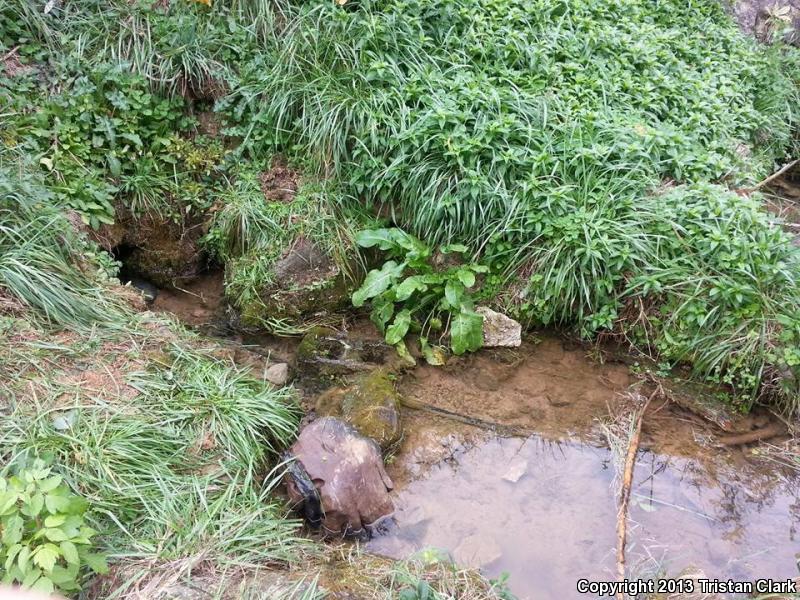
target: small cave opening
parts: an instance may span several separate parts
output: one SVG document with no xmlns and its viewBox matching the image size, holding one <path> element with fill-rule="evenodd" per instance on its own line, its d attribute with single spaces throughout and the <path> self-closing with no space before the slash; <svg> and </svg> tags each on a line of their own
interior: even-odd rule
<svg viewBox="0 0 800 600">
<path fill-rule="evenodd" d="M 159 288 L 142 274 L 135 269 L 131 267 L 130 260 L 133 255 L 139 248 L 135 245 L 121 244 L 111 249 L 111 253 L 115 260 L 120 263 L 120 268 L 118 274 L 119 281 L 124 285 L 129 285 L 139 290 L 144 297 L 148 305 L 153 304 L 159 293 Z"/>
</svg>

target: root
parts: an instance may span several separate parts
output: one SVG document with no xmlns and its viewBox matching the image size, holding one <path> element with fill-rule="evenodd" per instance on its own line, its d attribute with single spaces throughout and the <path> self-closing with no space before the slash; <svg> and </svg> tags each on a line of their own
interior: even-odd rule
<svg viewBox="0 0 800 600">
<path fill-rule="evenodd" d="M 737 446 L 770 439 L 788 433 L 787 427 L 782 423 L 776 423 L 759 429 L 741 434 L 722 436 L 717 439 L 718 443 L 724 446 Z"/>
</svg>

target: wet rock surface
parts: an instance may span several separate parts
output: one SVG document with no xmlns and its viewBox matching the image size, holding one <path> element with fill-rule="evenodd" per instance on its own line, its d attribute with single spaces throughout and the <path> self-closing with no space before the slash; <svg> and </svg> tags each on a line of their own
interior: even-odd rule
<svg viewBox="0 0 800 600">
<path fill-rule="evenodd" d="M 330 389 L 319 396 L 316 403 L 317 415 L 340 417 L 355 428 L 358 432 L 374 441 L 385 451 L 401 439 L 402 433 L 399 398 L 389 374 L 383 369 L 376 370 L 356 377 L 352 384 L 346 387 Z"/>
<path fill-rule="evenodd" d="M 380 450 L 375 443 L 361 435 L 352 427 L 343 421 L 333 417 L 322 417 L 305 427 L 289 452 L 308 477 L 288 474 L 285 480 L 288 494 L 293 507 L 309 519 L 312 525 L 320 525 L 324 534 L 331 536 L 353 536 L 366 537 L 372 529 L 394 512 L 394 506 L 389 494 L 394 485 L 385 470 Z M 309 489 L 308 482 L 312 483 L 315 489 Z"/>
<path fill-rule="evenodd" d="M 359 338 L 344 332 L 318 326 L 309 331 L 304 337 L 297 349 L 295 367 L 304 385 L 313 390 L 323 390 L 352 375 L 368 372 L 380 367 L 389 372 L 402 369 L 405 364 L 393 348 L 377 338 Z"/>
</svg>

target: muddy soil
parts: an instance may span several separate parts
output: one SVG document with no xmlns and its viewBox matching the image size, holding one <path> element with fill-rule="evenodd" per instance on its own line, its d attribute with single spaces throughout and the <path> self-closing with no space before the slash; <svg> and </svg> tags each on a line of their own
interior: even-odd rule
<svg viewBox="0 0 800 600">
<path fill-rule="evenodd" d="M 163 312 L 172 314 L 187 325 L 198 327 L 209 325 L 219 318 L 218 312 L 221 305 L 224 293 L 224 275 L 222 270 L 208 272 L 194 280 L 178 287 L 160 288 L 151 308 L 157 312 Z"/>
</svg>

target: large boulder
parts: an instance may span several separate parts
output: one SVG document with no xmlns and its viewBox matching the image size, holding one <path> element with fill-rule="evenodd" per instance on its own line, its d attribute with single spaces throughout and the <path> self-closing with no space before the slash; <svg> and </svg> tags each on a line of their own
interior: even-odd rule
<svg viewBox="0 0 800 600">
<path fill-rule="evenodd" d="M 400 441 L 402 434 L 399 397 L 388 373 L 382 369 L 377 370 L 359 375 L 352 384 L 343 388 L 330 389 L 319 396 L 316 405 L 317 414 L 321 416 L 333 416 L 340 417 L 353 426 L 358 432 L 375 441 L 384 451 Z"/>
<path fill-rule="evenodd" d="M 289 453 L 294 460 L 284 478 L 292 506 L 306 517 L 313 526 L 321 527 L 324 534 L 332 536 L 352 536 L 365 537 L 381 522 L 393 514 L 394 506 L 389 494 L 394 485 L 385 470 L 380 450 L 376 444 L 358 433 L 353 427 L 335 417 L 324 417 L 314 421 L 303 429 Z"/>
</svg>

